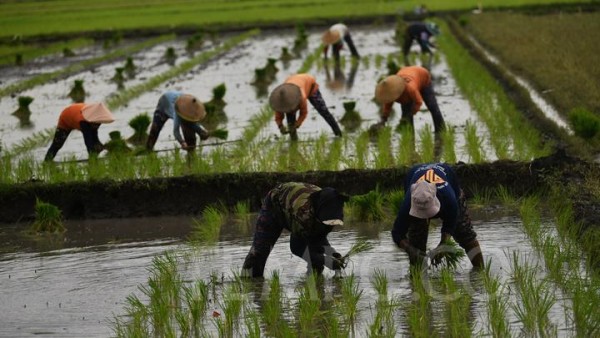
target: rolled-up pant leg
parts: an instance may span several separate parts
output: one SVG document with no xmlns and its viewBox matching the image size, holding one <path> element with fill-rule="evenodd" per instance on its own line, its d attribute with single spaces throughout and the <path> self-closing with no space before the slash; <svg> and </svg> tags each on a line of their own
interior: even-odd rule
<svg viewBox="0 0 600 338">
<path fill-rule="evenodd" d="M 460 246 L 464 248 L 470 243 L 477 238 L 477 234 L 473 229 L 470 217 L 467 210 L 467 204 L 465 195 L 462 189 L 458 201 L 460 210 L 459 217 L 459 221 L 455 230 L 453 237 Z"/>
<path fill-rule="evenodd" d="M 333 116 L 329 111 L 325 102 L 319 90 L 316 90 L 315 93 L 308 98 L 311 104 L 325 120 L 330 126 L 334 132 L 335 135 L 340 136 L 342 133 L 340 128 L 337 122 Z"/>
<path fill-rule="evenodd" d="M 432 84 L 427 85 L 421 92 L 424 101 L 426 106 L 431 113 L 434 124 L 435 132 L 441 132 L 445 127 L 445 123 L 441 112 L 438 105 L 433 88 Z"/>
<path fill-rule="evenodd" d="M 273 247 L 280 235 L 283 229 L 283 225 L 277 220 L 270 207 L 270 198 L 268 195 L 264 201 L 257 221 L 252 245 L 243 265 L 243 270 L 252 277 L 262 277 L 264 273 L 264 269 L 266 264 L 267 259 Z"/>
</svg>

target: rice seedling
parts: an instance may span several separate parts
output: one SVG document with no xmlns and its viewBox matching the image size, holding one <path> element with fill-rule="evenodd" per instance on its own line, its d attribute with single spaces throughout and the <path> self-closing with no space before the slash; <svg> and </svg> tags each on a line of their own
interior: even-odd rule
<svg viewBox="0 0 600 338">
<path fill-rule="evenodd" d="M 244 316 L 244 321 L 246 328 L 246 338 L 262 338 L 261 332 L 260 317 L 257 311 L 253 309 L 250 305 L 246 305 L 246 307 L 244 310 L 245 318 Z"/>
<path fill-rule="evenodd" d="M 485 153 L 482 147 L 482 141 L 477 134 L 477 126 L 473 123 L 471 121 L 467 121 L 465 131 L 466 150 L 469 155 L 471 163 L 482 163 L 485 159 Z"/>
<path fill-rule="evenodd" d="M 318 323 L 320 314 L 321 301 L 320 297 L 316 294 L 316 284 L 318 283 L 317 278 L 320 278 L 312 273 L 308 274 L 303 286 L 299 291 L 298 301 L 297 305 L 298 311 L 298 320 L 299 332 L 301 336 L 311 337 L 317 335 L 319 331 Z"/>
<path fill-rule="evenodd" d="M 119 89 L 125 88 L 123 86 L 123 85 L 125 81 L 125 78 L 123 74 L 125 69 L 124 67 L 116 67 L 115 70 L 115 74 L 111 79 L 111 81 L 117 84 Z"/>
<path fill-rule="evenodd" d="M 285 63 L 286 62 L 288 62 L 294 58 L 292 54 L 290 53 L 288 48 L 286 47 L 282 47 L 281 49 L 281 53 L 279 59 L 280 60 Z"/>
<path fill-rule="evenodd" d="M 109 133 L 110 140 L 104 144 L 105 149 L 107 150 L 109 155 L 119 154 L 131 152 L 131 149 L 127 145 L 126 141 L 121 137 L 120 131 L 116 130 Z M 125 166 L 128 167 L 133 167 L 131 166 Z"/>
<path fill-rule="evenodd" d="M 36 203 L 34 208 L 35 214 L 35 219 L 32 225 L 32 230 L 37 233 L 57 233 L 66 231 L 62 218 L 62 213 L 60 209 L 56 206 L 36 198 Z"/>
<path fill-rule="evenodd" d="M 410 279 L 413 290 L 413 300 L 407 307 L 406 314 L 409 331 L 412 337 L 434 337 L 439 335 L 435 328 L 431 325 L 432 317 L 430 305 L 431 296 L 427 292 L 425 288 L 424 271 L 418 267 L 410 267 Z"/>
<path fill-rule="evenodd" d="M 385 197 L 386 205 L 389 205 L 391 209 L 391 213 L 396 216 L 399 211 L 404 199 L 405 193 L 403 189 L 398 189 L 396 190 L 388 191 Z"/>
<path fill-rule="evenodd" d="M 16 55 L 15 53 L 15 65 L 18 66 L 22 66 L 24 63 L 23 59 L 23 55 L 21 53 L 17 53 Z"/>
<path fill-rule="evenodd" d="M 402 128 L 400 131 L 401 138 L 399 143 L 398 154 L 396 158 L 396 163 L 399 165 L 408 165 L 412 164 L 416 154 L 415 151 L 415 140 L 414 131 L 410 128 Z"/>
<path fill-rule="evenodd" d="M 340 165 L 342 157 L 343 148 L 343 140 L 336 138 L 330 144 L 330 152 L 326 155 L 329 161 L 325 163 L 325 167 L 323 169 L 327 170 L 336 171 L 340 169 Z"/>
<path fill-rule="evenodd" d="M 128 56 L 125 63 L 124 68 L 125 72 L 130 79 L 135 77 L 136 73 L 136 65 L 135 65 L 132 57 L 130 56 Z"/>
<path fill-rule="evenodd" d="M 204 332 L 203 318 L 207 310 L 209 301 L 208 286 L 203 280 L 198 280 L 190 286 L 183 285 L 183 289 L 184 299 L 188 312 L 190 329 L 189 330 L 195 337 L 200 336 L 200 334 Z"/>
<path fill-rule="evenodd" d="M 368 157 L 369 135 L 370 134 L 366 131 L 360 133 L 355 142 L 355 161 L 350 166 L 357 169 L 362 169 L 366 168 Z"/>
<path fill-rule="evenodd" d="M 193 219 L 194 225 L 189 239 L 194 243 L 199 244 L 206 244 L 210 245 L 215 243 L 218 241 L 221 227 L 224 221 L 224 217 L 221 210 L 213 206 L 208 206 L 203 210 L 201 220 Z"/>
<path fill-rule="evenodd" d="M 84 80 L 79 79 L 81 80 L 74 80 L 74 83 L 68 95 L 75 103 L 80 103 L 84 102 L 86 95 L 86 93 L 83 85 L 84 81 Z"/>
<path fill-rule="evenodd" d="M 384 200 L 383 196 L 379 190 L 379 186 L 363 195 L 355 195 L 350 198 L 349 204 L 351 207 L 351 213 L 355 219 L 362 221 L 379 221 L 385 219 L 385 213 L 382 207 Z"/>
<path fill-rule="evenodd" d="M 214 137 L 222 140 L 226 140 L 228 137 L 228 131 L 225 129 L 215 129 L 217 130 L 209 131 L 209 135 L 212 137 Z"/>
<path fill-rule="evenodd" d="M 202 32 L 197 32 L 187 39 L 186 44 L 186 49 L 188 53 L 192 53 L 202 47 L 204 43 L 204 36 Z"/>
<path fill-rule="evenodd" d="M 349 250 L 342 258 L 344 262 L 348 262 L 348 261 L 351 257 L 364 252 L 372 250 L 375 246 L 375 244 L 370 242 L 365 239 L 359 239 L 351 246 Z"/>
<path fill-rule="evenodd" d="M 358 303 L 362 296 L 364 290 L 360 289 L 356 281 L 354 274 L 353 274 L 342 280 L 342 285 L 341 290 L 343 309 L 344 315 L 346 320 L 349 324 L 352 332 L 354 332 L 355 327 L 356 323 L 356 319 L 359 312 Z"/>
<path fill-rule="evenodd" d="M 456 139 L 456 131 L 454 127 L 448 124 L 447 124 L 445 129 L 440 134 L 443 153 L 442 158 L 444 162 L 451 163 L 456 163 L 457 161 L 456 153 L 455 149 Z"/>
<path fill-rule="evenodd" d="M 263 305 L 261 317 L 265 324 L 265 327 L 267 334 L 280 337 L 293 337 L 293 332 L 288 323 L 283 317 L 284 309 L 282 303 L 284 297 L 278 271 L 273 271 L 269 285 L 269 292 L 266 300 Z"/>
<path fill-rule="evenodd" d="M 308 43 L 307 39 L 308 35 L 303 24 L 299 22 L 300 23 L 297 23 L 295 28 L 296 32 L 296 35 L 292 49 L 295 54 L 298 55 L 307 47 Z"/>
<path fill-rule="evenodd" d="M 451 239 L 449 239 L 442 244 L 429 252 L 428 251 L 428 256 L 431 260 L 431 267 L 441 267 L 442 271 L 447 270 L 455 270 L 459 266 L 460 262 L 466 255 L 465 251 L 455 242 Z"/>
<path fill-rule="evenodd" d="M 377 137 L 377 154 L 375 160 L 375 168 L 377 169 L 388 168 L 394 165 L 393 161 L 393 157 L 391 153 L 392 145 L 391 146 L 392 138 L 392 131 L 390 127 L 385 127 L 380 129 Z"/>
<path fill-rule="evenodd" d="M 163 58 L 168 64 L 172 66 L 174 65 L 177 58 L 177 55 L 175 50 L 174 47 L 168 47 L 165 51 Z"/>
<path fill-rule="evenodd" d="M 248 225 L 250 222 L 250 204 L 248 200 L 241 200 L 243 201 L 238 201 L 234 206 L 234 212 L 235 218 L 239 221 L 244 225 Z"/>
<path fill-rule="evenodd" d="M 487 295 L 487 317 L 488 319 L 487 324 L 491 336 L 495 338 L 507 337 L 511 336 L 510 331 L 510 327 L 507 320 L 508 307 L 507 286 L 501 283 L 499 278 L 491 274 L 491 260 L 488 260 L 483 271 L 483 280 Z"/>
<path fill-rule="evenodd" d="M 223 319 L 218 323 L 220 327 L 219 329 L 221 337 L 232 337 L 236 336 L 235 332 L 239 331 L 240 316 L 245 303 L 245 299 L 243 291 L 240 283 L 234 283 L 227 287 L 223 296 Z"/>
<path fill-rule="evenodd" d="M 568 112 L 568 117 L 569 121 L 576 135 L 583 138 L 587 140 L 594 138 L 598 133 L 600 129 L 600 118 L 595 114 L 589 110 L 580 106 L 579 108 L 575 108 Z"/>
<path fill-rule="evenodd" d="M 146 142 L 148 135 L 147 130 L 151 122 L 150 116 L 146 113 L 142 113 L 137 115 L 130 120 L 128 124 L 134 131 L 134 134 L 127 139 L 128 142 L 135 145 L 142 145 Z"/>
<path fill-rule="evenodd" d="M 31 114 L 31 110 L 30 112 L 29 106 L 34 100 L 34 98 L 29 96 L 19 96 L 18 99 L 18 109 L 11 114 L 17 117 L 26 117 L 28 118 Z"/>
<path fill-rule="evenodd" d="M 446 294 L 451 296 L 446 298 L 446 309 L 445 313 L 446 317 L 446 329 L 445 336 L 454 337 L 470 337 L 472 334 L 472 328 L 469 322 L 469 305 L 471 296 L 463 290 L 459 289 L 454 280 L 454 275 L 449 269 L 442 269 L 441 277 L 442 283 L 445 288 Z"/>
<path fill-rule="evenodd" d="M 433 133 L 429 125 L 419 130 L 420 144 L 420 148 L 421 160 L 424 162 L 434 162 L 436 157 L 435 150 L 435 142 Z"/>
<path fill-rule="evenodd" d="M 375 305 L 376 309 L 376 313 L 371 324 L 370 324 L 366 334 L 373 337 L 394 337 L 396 334 L 396 328 L 394 318 L 394 312 L 397 306 L 398 306 L 396 301 L 388 298 L 388 294 L 387 290 L 388 284 L 387 276 L 383 270 L 375 269 L 370 281 L 371 283 L 378 293 L 378 298 Z"/>
<path fill-rule="evenodd" d="M 359 128 L 362 122 L 362 118 L 359 112 L 355 110 L 356 105 L 356 101 L 347 101 L 342 103 L 345 111 L 342 117 L 339 122 L 350 132 L 352 132 Z"/>
</svg>

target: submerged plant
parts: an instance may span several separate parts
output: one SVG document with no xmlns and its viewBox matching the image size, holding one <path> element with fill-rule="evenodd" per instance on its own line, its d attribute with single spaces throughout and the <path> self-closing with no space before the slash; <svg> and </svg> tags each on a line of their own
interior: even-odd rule
<svg viewBox="0 0 600 338">
<path fill-rule="evenodd" d="M 383 197 L 377 186 L 376 189 L 372 190 L 365 194 L 352 196 L 350 200 L 350 204 L 352 209 L 352 213 L 357 220 L 364 221 L 378 221 L 384 219 L 385 215 L 382 207 L 383 203 Z"/>
<path fill-rule="evenodd" d="M 362 122 L 362 118 L 360 114 L 356 109 L 356 101 L 345 101 L 343 105 L 345 112 L 341 119 L 340 118 L 340 122 L 348 131 L 353 131 L 360 127 Z"/>
<path fill-rule="evenodd" d="M 62 218 L 62 213 L 58 207 L 49 203 L 43 201 L 36 197 L 35 212 L 35 220 L 32 226 L 33 230 L 38 233 L 52 233 L 63 232 L 66 230 L 63 223 Z"/>
<path fill-rule="evenodd" d="M 432 267 L 440 267 L 448 269 L 456 269 L 460 263 L 460 260 L 466 256 L 465 251 L 455 242 L 451 239 L 449 239 L 443 243 L 443 244 L 432 250 L 427 254 L 432 260 Z"/>
<path fill-rule="evenodd" d="M 288 48 L 286 47 L 282 47 L 281 49 L 281 53 L 279 59 L 284 63 L 289 61 L 294 58 L 292 54 L 290 53 Z"/>
<path fill-rule="evenodd" d="M 115 83 L 119 86 L 120 89 L 122 87 L 125 80 L 123 73 L 125 69 L 124 67 L 116 67 L 115 70 L 115 75 L 110 79 Z"/>
<path fill-rule="evenodd" d="M 85 101 L 86 93 L 83 85 L 84 81 L 85 80 L 74 80 L 74 83 L 68 95 L 75 103 L 82 103 Z"/>
<path fill-rule="evenodd" d="M 127 145 L 126 140 L 122 139 L 120 131 L 111 131 L 109 134 L 110 139 L 104 146 L 106 150 L 107 150 L 109 154 L 113 154 L 126 153 L 132 151 Z"/>
<path fill-rule="evenodd" d="M 129 78 L 131 78 L 135 77 L 136 71 L 136 67 L 134 63 L 133 58 L 129 56 L 126 61 L 126 62 L 124 66 L 125 71 L 127 74 Z"/>
<path fill-rule="evenodd" d="M 276 64 L 277 59 L 271 58 L 267 58 L 267 63 L 264 68 L 266 73 L 266 77 L 271 81 L 273 81 L 274 80 L 279 69 L 277 68 L 275 62 Z"/>
<path fill-rule="evenodd" d="M 165 52 L 164 57 L 164 58 L 169 65 L 174 65 L 177 58 L 177 56 L 174 48 L 172 47 L 168 47 Z"/>
<path fill-rule="evenodd" d="M 221 227 L 224 221 L 224 216 L 218 208 L 212 206 L 208 206 L 203 210 L 201 220 L 193 219 L 194 224 L 192 232 L 190 236 L 190 240 L 202 244 L 212 244 L 218 241 Z"/>
<path fill-rule="evenodd" d="M 129 126 L 134 129 L 134 134 L 128 138 L 128 142 L 129 142 L 135 145 L 141 145 L 145 143 L 148 137 L 147 130 L 151 122 L 149 115 L 146 113 L 141 113 L 132 118 L 129 122 Z"/>
<path fill-rule="evenodd" d="M 198 32 L 193 35 L 187 39 L 186 48 L 187 51 L 191 53 L 200 48 L 201 48 L 204 43 L 204 36 L 202 32 Z"/>
<path fill-rule="evenodd" d="M 64 48 L 63 49 L 63 56 L 66 57 L 72 57 L 76 55 L 70 48 L 66 47 Z"/>
<path fill-rule="evenodd" d="M 13 112 L 12 115 L 18 118 L 20 122 L 20 127 L 26 127 L 31 126 L 30 115 L 31 117 L 31 112 L 28 106 L 33 102 L 34 98 L 29 96 L 18 96 L 18 109 Z"/>
<path fill-rule="evenodd" d="M 21 53 L 17 53 L 15 56 L 15 65 L 18 66 L 22 66 L 24 62 L 23 59 L 23 55 Z"/>
</svg>

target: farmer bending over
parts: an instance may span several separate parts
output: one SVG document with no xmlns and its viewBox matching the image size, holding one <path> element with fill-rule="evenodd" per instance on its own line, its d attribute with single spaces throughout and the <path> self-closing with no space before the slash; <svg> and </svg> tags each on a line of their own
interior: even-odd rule
<svg viewBox="0 0 600 338">
<path fill-rule="evenodd" d="M 484 264 L 481 251 L 476 234 L 472 227 L 470 218 L 467 212 L 466 198 L 453 171 L 448 165 L 441 163 L 433 163 L 414 166 L 407 175 L 404 183 L 405 191 L 405 197 L 393 226 L 392 235 L 394 242 L 409 255 L 411 265 L 420 264 L 425 257 L 429 226 L 429 220 L 433 218 L 440 218 L 443 222 L 441 230 L 441 240 L 435 251 L 440 253 L 431 258 L 434 262 L 439 261 L 443 255 L 443 245 L 451 236 L 464 249 L 474 268 L 482 268 Z"/>
<path fill-rule="evenodd" d="M 388 76 L 377 84 L 375 92 L 375 98 L 379 103 L 383 105 L 381 118 L 381 122 L 375 126 L 383 126 L 387 121 L 391 112 L 393 103 L 397 102 L 401 104 L 402 116 L 400 121 L 401 125 L 407 125 L 413 128 L 413 115 L 419 111 L 423 101 L 433 117 L 435 133 L 439 133 L 444 129 L 445 125 L 443 117 L 436 100 L 429 71 L 423 67 L 417 66 L 410 66 L 408 67 L 403 67 L 394 75 Z"/>
<path fill-rule="evenodd" d="M 289 182 L 278 185 L 267 193 L 262 205 L 256 225 L 252 246 L 243 264 L 243 275 L 247 277 L 262 277 L 267 259 L 272 249 L 284 228 L 291 232 L 290 243 L 291 252 L 308 263 L 309 272 L 321 273 L 326 265 L 330 269 L 338 271 L 344 266 L 343 258 L 329 244 L 327 237 L 334 227 L 343 225 L 343 204 L 349 198 L 330 187 L 323 188 L 307 183 Z"/>
<path fill-rule="evenodd" d="M 59 116 L 58 125 L 52 143 L 45 156 L 45 161 L 52 161 L 65 142 L 71 131 L 75 129 L 82 132 L 85 144 L 89 155 L 97 154 L 104 149 L 104 145 L 99 141 L 98 134 L 98 129 L 101 123 L 110 123 L 114 121 L 114 116 L 103 103 L 76 103 L 70 105 L 63 110 Z"/>
<path fill-rule="evenodd" d="M 428 68 L 431 68 L 431 64 L 433 57 L 433 53 L 430 47 L 437 48 L 431 40 L 433 36 L 439 35 L 439 28 L 436 23 L 415 22 L 410 24 L 409 24 L 405 31 L 403 50 L 405 65 L 410 65 L 408 58 L 413 41 L 417 41 L 421 49 L 421 53 L 425 54 L 429 54 Z"/>
<path fill-rule="evenodd" d="M 337 122 L 328 109 L 314 77 L 308 74 L 295 74 L 287 78 L 284 83 L 275 88 L 272 92 L 269 99 L 270 105 L 275 112 L 275 121 L 282 135 L 290 133 L 292 140 L 297 140 L 297 135 L 296 130 L 300 127 L 306 118 L 308 110 L 307 103 L 307 99 L 318 112 L 328 123 L 336 136 L 341 136 L 342 132 Z M 287 119 L 288 129 L 283 125 L 283 121 L 284 115 Z M 299 109 L 300 114 L 296 120 L 296 113 Z"/>
<path fill-rule="evenodd" d="M 158 138 L 159 134 L 165 123 L 169 118 L 173 119 L 173 134 L 175 138 L 180 144 L 183 149 L 190 151 L 196 148 L 196 134 L 199 134 L 201 140 L 205 140 L 209 137 L 209 133 L 198 122 L 204 119 L 206 115 L 203 104 L 197 99 L 194 96 L 177 91 L 168 91 L 160 97 L 153 118 L 153 120 L 146 145 L 147 150 L 153 150 L 155 144 Z M 183 132 L 183 139 L 180 132 L 180 127 Z"/>
<path fill-rule="evenodd" d="M 339 61 L 340 55 L 340 51 L 343 47 L 343 43 L 342 40 L 346 42 L 351 53 L 353 58 L 360 58 L 352 39 L 348 27 L 344 24 L 338 23 L 331 26 L 322 36 L 322 42 L 324 46 L 323 52 L 326 60 L 328 52 L 330 45 L 332 48 L 332 52 L 335 61 Z"/>
</svg>

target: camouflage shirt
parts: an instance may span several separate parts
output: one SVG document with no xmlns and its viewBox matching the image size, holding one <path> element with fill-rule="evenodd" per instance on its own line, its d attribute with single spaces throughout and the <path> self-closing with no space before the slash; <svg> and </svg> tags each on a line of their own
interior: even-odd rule
<svg viewBox="0 0 600 338">
<path fill-rule="evenodd" d="M 278 185 L 272 189 L 269 194 L 273 210 L 279 218 L 282 218 L 286 221 L 284 227 L 289 230 L 294 234 L 302 235 L 304 237 L 323 236 L 328 234 L 333 228 L 322 224 L 315 219 L 314 210 L 309 197 L 312 193 L 321 190 L 320 187 L 307 183 L 289 182 Z"/>
</svg>

